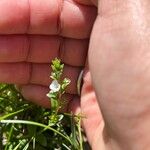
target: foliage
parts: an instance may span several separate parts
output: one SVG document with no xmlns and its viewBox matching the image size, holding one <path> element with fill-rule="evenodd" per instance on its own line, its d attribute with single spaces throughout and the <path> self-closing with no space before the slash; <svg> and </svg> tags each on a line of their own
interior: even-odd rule
<svg viewBox="0 0 150 150">
<path fill-rule="evenodd" d="M 59 59 L 53 60 L 51 65 L 52 69 L 51 77 L 53 80 L 50 86 L 50 91 L 47 95 L 50 99 L 51 105 L 51 109 L 46 109 L 27 102 L 16 89 L 14 85 L 4 84 L 0 84 L 0 150 L 83 150 L 83 145 L 81 129 L 81 119 L 80 115 L 75 117 L 73 114 L 60 113 L 59 110 L 63 107 L 63 103 L 61 103 L 63 94 L 64 94 L 67 87 L 70 83 L 70 80 L 66 78 L 61 80 L 61 76 L 63 72 L 64 66 Z"/>
</svg>

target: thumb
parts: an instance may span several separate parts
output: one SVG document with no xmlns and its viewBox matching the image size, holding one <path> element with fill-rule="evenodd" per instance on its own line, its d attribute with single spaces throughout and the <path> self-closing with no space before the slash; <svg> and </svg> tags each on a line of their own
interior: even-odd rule
<svg viewBox="0 0 150 150">
<path fill-rule="evenodd" d="M 140 147 L 142 142 L 146 145 L 148 145 L 149 135 L 147 134 L 150 130 L 148 126 L 150 122 L 148 118 L 150 115 L 149 110 L 147 113 L 148 100 L 150 97 L 149 90 L 150 63 L 149 59 L 150 53 L 149 49 L 150 45 L 149 30 L 148 26 L 149 22 L 148 16 L 149 12 L 150 1 L 146 0 L 141 1 L 139 0 L 126 0 L 122 1 L 116 0 L 100 0 L 98 6 L 98 16 L 95 23 L 92 33 L 89 49 L 89 61 L 93 84 L 97 97 L 103 116 L 105 123 L 105 128 L 112 139 L 120 145 L 125 149 L 129 149 L 129 146 L 135 147 L 131 149 L 137 149 L 136 145 Z M 147 119 L 143 120 L 144 116 L 148 116 Z M 137 138 L 139 136 L 145 138 Z"/>
</svg>

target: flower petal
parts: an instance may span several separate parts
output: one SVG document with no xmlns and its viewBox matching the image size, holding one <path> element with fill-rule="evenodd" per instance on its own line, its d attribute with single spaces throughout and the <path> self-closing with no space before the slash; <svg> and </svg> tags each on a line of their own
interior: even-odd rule
<svg viewBox="0 0 150 150">
<path fill-rule="evenodd" d="M 53 80 L 49 87 L 52 93 L 53 92 L 58 92 L 59 91 L 61 86 L 60 85 L 57 80 Z"/>
</svg>

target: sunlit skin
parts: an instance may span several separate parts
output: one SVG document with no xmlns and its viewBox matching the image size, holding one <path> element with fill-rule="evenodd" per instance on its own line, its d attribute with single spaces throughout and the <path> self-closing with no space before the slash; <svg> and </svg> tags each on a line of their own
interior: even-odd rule
<svg viewBox="0 0 150 150">
<path fill-rule="evenodd" d="M 50 105 L 45 95 L 49 91 L 48 86 L 50 83 L 48 76 L 50 71 L 49 62 L 55 57 L 60 57 L 66 65 L 65 69 L 64 76 L 68 76 L 72 80 L 70 88 L 68 88 L 66 96 L 69 101 L 68 109 L 77 112 L 82 112 L 85 117 L 82 122 L 84 128 L 89 142 L 93 150 L 149 150 L 150 146 L 150 113 L 149 109 L 150 103 L 150 66 L 150 47 L 149 28 L 150 0 L 100 0 L 99 2 L 95 0 L 76 0 L 76 2 L 72 0 L 18 0 L 14 1 L 8 0 L 1 0 L 0 3 L 0 68 L 0 82 L 15 83 L 21 85 L 21 91 L 24 97 L 46 107 Z M 84 82 L 80 100 L 76 95 L 76 82 L 82 65 L 83 67 L 87 59 L 90 66 L 85 68 Z M 88 59 L 86 57 L 89 45 Z M 88 42 L 90 38 L 90 45 Z"/>
<path fill-rule="evenodd" d="M 78 76 L 82 67 L 84 66 L 86 59 L 88 48 L 89 38 L 92 28 L 93 24 L 95 20 L 97 11 L 95 7 L 91 6 L 85 6 L 78 3 L 72 0 L 64 0 L 66 1 L 58 0 L 14 0 L 16 1 L 8 0 L 1 0 L 0 3 L 0 82 L 15 83 L 21 85 L 21 92 L 25 98 L 42 105 L 49 107 L 49 102 L 45 95 L 49 91 L 48 87 L 51 81 L 49 77 L 51 72 L 50 67 L 50 62 L 56 57 L 60 58 L 65 65 L 64 76 L 70 78 L 72 82 L 70 86 L 67 90 L 66 96 L 71 100 L 75 93 L 77 94 L 76 84 Z"/>
</svg>

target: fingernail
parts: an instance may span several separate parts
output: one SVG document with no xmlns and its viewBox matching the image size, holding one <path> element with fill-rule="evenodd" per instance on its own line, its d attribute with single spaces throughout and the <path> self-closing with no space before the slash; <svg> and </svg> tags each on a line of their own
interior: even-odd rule
<svg viewBox="0 0 150 150">
<path fill-rule="evenodd" d="M 21 86 L 16 84 L 14 86 L 16 90 L 16 91 L 20 93 L 21 91 Z"/>
</svg>

